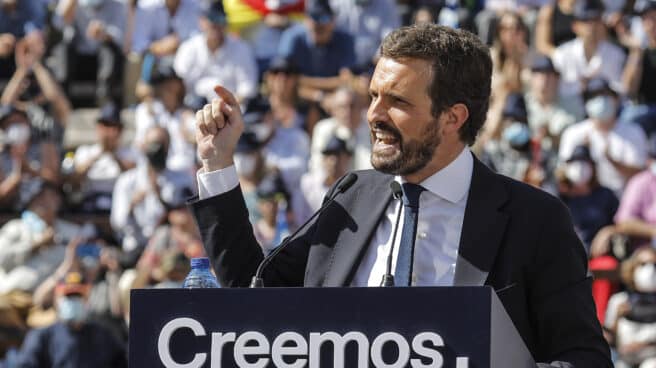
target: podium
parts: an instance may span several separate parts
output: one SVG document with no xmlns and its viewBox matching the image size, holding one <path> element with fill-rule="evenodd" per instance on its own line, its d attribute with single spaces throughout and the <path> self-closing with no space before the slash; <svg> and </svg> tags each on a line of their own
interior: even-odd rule
<svg viewBox="0 0 656 368">
<path fill-rule="evenodd" d="M 131 296 L 129 351 L 130 367 L 199 368 L 243 367 L 320 368 L 338 367 L 355 368 L 375 367 L 380 368 L 424 367 L 465 368 L 512 368 L 537 367 L 492 287 L 399 287 L 395 288 L 273 288 L 251 289 L 161 289 L 133 290 Z"/>
</svg>

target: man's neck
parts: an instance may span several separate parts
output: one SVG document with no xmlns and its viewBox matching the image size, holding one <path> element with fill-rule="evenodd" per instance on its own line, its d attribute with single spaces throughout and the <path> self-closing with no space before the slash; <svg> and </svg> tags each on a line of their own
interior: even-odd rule
<svg viewBox="0 0 656 368">
<path fill-rule="evenodd" d="M 600 46 L 601 41 L 597 40 L 593 40 L 587 41 L 583 41 L 584 54 L 585 58 L 589 61 L 596 54 L 599 44 Z"/>
</svg>

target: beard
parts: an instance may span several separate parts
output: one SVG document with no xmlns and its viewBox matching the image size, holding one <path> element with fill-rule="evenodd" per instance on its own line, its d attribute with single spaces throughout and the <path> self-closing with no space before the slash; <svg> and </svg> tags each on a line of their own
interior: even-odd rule
<svg viewBox="0 0 656 368">
<path fill-rule="evenodd" d="M 422 139 L 413 139 L 405 140 L 399 131 L 395 128 L 387 124 L 379 122 L 374 123 L 371 135 L 372 145 L 371 164 L 376 170 L 387 174 L 404 176 L 412 174 L 424 168 L 432 159 L 435 151 L 441 142 L 439 131 L 440 126 L 438 120 L 432 123 L 427 125 L 421 135 Z M 386 135 L 394 137 L 392 138 L 394 148 L 387 148 L 380 150 L 376 149 L 377 142 L 376 131 L 384 132 Z"/>
</svg>

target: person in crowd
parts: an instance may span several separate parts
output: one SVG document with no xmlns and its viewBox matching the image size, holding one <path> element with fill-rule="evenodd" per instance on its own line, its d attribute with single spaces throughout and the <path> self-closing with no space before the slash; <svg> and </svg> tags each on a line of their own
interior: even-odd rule
<svg viewBox="0 0 656 368">
<path fill-rule="evenodd" d="M 257 204 L 261 217 L 258 221 L 252 224 L 253 228 L 253 234 L 258 241 L 265 255 L 271 252 L 285 237 L 289 235 L 291 212 L 288 205 L 290 197 L 287 189 L 278 172 L 273 171 L 263 178 L 259 184 L 256 191 L 257 199 Z"/>
<path fill-rule="evenodd" d="M 119 98 L 122 79 L 122 68 L 124 61 L 122 50 L 127 8 L 124 1 L 114 0 L 93 0 L 89 1 L 69 0 L 63 0 L 58 2 L 53 21 L 55 27 L 67 34 L 56 48 L 55 76 L 64 87 L 74 80 L 91 75 L 96 76 L 96 98 L 99 104 L 105 103 Z"/>
<path fill-rule="evenodd" d="M 647 155 L 647 140 L 645 134 L 639 126 L 629 123 L 618 123 L 617 118 L 620 105 L 619 95 L 605 79 L 596 78 L 588 82 L 584 93 L 585 109 L 589 118 L 571 126 L 564 131 L 561 138 L 559 150 L 559 157 L 563 162 L 572 155 L 574 148 L 580 145 L 588 145 L 593 159 L 596 163 L 596 170 L 600 184 L 607 187 L 620 196 L 627 181 L 634 175 L 645 168 Z"/>
<path fill-rule="evenodd" d="M 248 211 L 249 211 L 249 221 L 253 224 L 257 222 L 261 216 L 257 204 L 257 199 L 256 190 L 259 183 L 265 174 L 265 161 L 261 151 L 262 143 L 258 140 L 257 135 L 251 130 L 247 130 L 240 138 L 237 145 L 234 160 L 237 172 Z M 250 127 L 258 122 L 262 120 L 262 113 L 246 113 L 244 119 Z"/>
<path fill-rule="evenodd" d="M 370 158 L 371 150 L 371 141 L 369 128 L 366 122 L 364 102 L 354 90 L 348 87 L 340 87 L 329 98 L 328 109 L 332 116 L 317 123 L 313 130 L 311 144 L 311 156 L 310 169 L 314 171 L 323 171 L 323 156 L 322 151 L 334 135 L 348 142 L 353 149 L 353 160 L 351 160 L 351 169 L 360 170 L 371 168 Z"/>
<path fill-rule="evenodd" d="M 603 228 L 613 224 L 613 218 L 619 206 L 619 202 L 616 195 L 609 189 L 600 185 L 596 177 L 594 162 L 587 146 L 577 146 L 571 155 L 557 172 L 559 196 L 569 209 L 576 230 L 589 255 L 591 245 L 596 234 Z"/>
<path fill-rule="evenodd" d="M 551 177 L 556 164 L 556 156 L 543 148 L 541 142 L 533 140 L 531 131 L 529 126 L 525 102 L 522 93 L 512 93 L 506 98 L 505 105 L 502 111 L 499 129 L 499 138 L 487 141 L 481 156 L 481 161 L 497 172 L 520 181 L 542 188 L 547 188 L 552 191 L 553 178 Z"/>
<path fill-rule="evenodd" d="M 213 88 L 217 83 L 235 91 L 240 101 L 244 102 L 255 96 L 257 92 L 258 70 L 253 53 L 248 43 L 226 33 L 227 18 L 221 3 L 217 2 L 210 7 L 199 19 L 202 34 L 197 35 L 182 43 L 175 57 L 174 66 L 177 73 L 184 81 L 190 93 L 197 97 L 201 97 L 208 101 L 215 96 Z"/>
<path fill-rule="evenodd" d="M 336 22 L 334 12 L 326 0 L 309 0 L 306 5 L 306 16 L 302 24 L 295 25 L 284 32 L 281 38 L 278 52 L 279 56 L 288 60 L 298 67 L 302 76 L 300 83 L 301 87 L 319 93 L 323 91 L 331 91 L 338 87 L 342 82 L 340 75 L 344 70 L 353 67 L 356 61 L 354 38 L 351 34 L 336 28 Z"/>
<path fill-rule="evenodd" d="M 354 36 L 355 54 L 356 57 L 354 67 L 359 70 L 363 71 L 367 71 L 371 69 L 374 63 L 378 48 L 383 38 L 390 32 L 400 26 L 400 17 L 394 0 L 330 0 L 329 4 L 334 13 L 336 27 Z"/>
<path fill-rule="evenodd" d="M 258 67 L 258 74 L 261 78 L 265 72 L 270 69 L 270 64 L 277 56 L 280 40 L 284 31 L 294 24 L 290 16 L 289 11 L 295 4 L 287 4 L 280 2 L 267 2 L 266 5 L 271 4 L 270 11 L 264 17 L 260 23 L 256 25 L 253 34 L 250 38 L 250 44 L 254 54 Z M 297 5 L 303 5 L 304 0 L 296 0 Z"/>
<path fill-rule="evenodd" d="M 510 12 L 506 12 L 500 16 L 496 30 L 491 52 L 494 67 L 493 74 L 493 78 L 492 99 L 496 98 L 504 93 L 510 93 L 519 92 L 523 89 L 522 74 L 526 65 L 528 52 L 528 29 L 518 13 Z"/>
<path fill-rule="evenodd" d="M 117 236 L 121 241 L 122 248 L 124 253 L 121 259 L 122 267 L 127 268 L 134 266 L 157 227 L 165 220 L 166 212 L 165 204 L 192 192 L 191 188 L 193 184 L 189 173 L 171 170 L 166 168 L 167 158 L 170 145 L 170 138 L 167 130 L 161 127 L 153 127 L 145 134 L 143 150 L 146 160 L 142 161 L 134 168 L 120 175 L 114 188 L 110 222 Z"/>
<path fill-rule="evenodd" d="M 336 183 L 338 179 L 344 176 L 350 168 L 353 155 L 353 149 L 349 147 L 349 142 L 334 135 L 332 135 L 321 151 L 322 158 L 321 169 L 310 171 L 301 177 L 300 188 L 301 195 L 296 197 L 302 203 L 296 206 L 299 210 L 295 214 L 299 223 L 303 223 L 315 212 L 321 207 L 324 198 L 329 189 Z"/>
<path fill-rule="evenodd" d="M 601 255 L 609 252 L 611 239 L 616 235 L 623 235 L 631 238 L 635 246 L 639 246 L 653 244 L 656 236 L 656 139 L 652 138 L 649 142 L 649 156 L 647 168 L 634 176 L 627 183 L 617 212 L 614 219 L 615 223 L 608 226 L 598 233 L 593 244 L 594 255 Z"/>
<path fill-rule="evenodd" d="M 634 36 L 630 36 L 630 41 L 625 43 L 630 49 L 622 77 L 625 90 L 628 96 L 633 100 L 634 104 L 626 106 L 622 113 L 621 119 L 635 122 L 641 125 L 648 136 L 652 136 L 656 131 L 656 83 L 653 83 L 656 79 L 656 1 L 652 0 L 636 1 L 636 11 L 640 16 L 642 27 L 647 41 L 645 45 Z"/>
<path fill-rule="evenodd" d="M 16 66 L 14 63 L 14 53 L 16 45 L 21 41 L 25 42 L 28 48 L 32 50 L 43 50 L 45 46 L 42 33 L 45 23 L 45 4 L 39 0 L 2 0 L 0 3 L 0 80 L 4 80 L 10 77 L 13 73 Z"/>
<path fill-rule="evenodd" d="M 194 172 L 196 163 L 194 130 L 195 126 L 193 111 L 184 105 L 185 87 L 183 80 L 179 77 L 171 66 L 159 65 L 155 70 L 151 79 L 151 84 L 154 88 L 154 98 L 149 98 L 138 105 L 135 111 L 135 120 L 136 130 L 132 145 L 139 150 L 143 148 L 146 133 L 156 125 L 167 130 L 171 141 L 166 165 L 168 169 L 180 171 Z"/>
<path fill-rule="evenodd" d="M 538 52 L 551 57 L 557 47 L 577 37 L 573 30 L 573 26 L 574 18 L 573 13 L 576 0 L 557 0 L 545 5 L 540 9 L 536 23 L 535 34 L 535 46 Z"/>
<path fill-rule="evenodd" d="M 134 29 L 132 35 L 131 51 L 143 57 L 141 80 L 147 83 L 155 65 L 160 63 L 170 65 L 173 61 L 179 46 L 185 41 L 200 32 L 198 20 L 203 10 L 200 2 L 196 0 L 155 0 L 146 2 L 141 1 L 137 2 L 136 10 L 134 16 Z"/>
<path fill-rule="evenodd" d="M 58 321 L 49 327 L 31 330 L 27 335 L 22 347 L 13 363 L 16 367 L 35 368 L 41 368 L 62 366 L 81 367 L 118 368 L 127 367 L 127 357 L 125 345 L 117 340 L 107 329 L 88 320 L 89 296 L 90 285 L 79 272 L 71 272 L 56 286 L 56 306 Z"/>
<path fill-rule="evenodd" d="M 559 86 L 560 76 L 554 67 L 549 57 L 538 54 L 533 57 L 531 64 L 530 89 L 524 95 L 527 109 L 529 126 L 534 134 L 540 139 L 556 148 L 563 130 L 569 126 L 583 119 L 582 108 L 580 115 L 573 115 L 564 108 L 565 104 L 559 94 Z"/>
<path fill-rule="evenodd" d="M 535 24 L 538 12 L 540 8 L 550 2 L 546 0 L 522 0 L 518 1 L 496 0 L 488 0 L 481 3 L 483 9 L 474 15 L 474 20 L 479 37 L 488 45 L 493 42 L 493 35 L 496 31 L 500 19 L 504 13 L 510 12 L 515 13 L 520 15 L 524 23 L 529 25 L 532 30 Z"/>
<path fill-rule="evenodd" d="M 307 125 L 308 101 L 304 100 L 300 95 L 300 76 L 298 67 L 289 60 L 281 57 L 275 57 L 270 63 L 267 71 L 264 75 L 265 94 L 267 98 L 268 105 L 272 108 L 279 110 L 283 109 L 294 110 L 299 114 L 297 124 L 309 132 L 311 127 Z M 253 102 L 256 104 L 262 102 L 257 100 Z"/>
<path fill-rule="evenodd" d="M 605 322 L 605 327 L 610 333 L 610 337 L 616 348 L 620 358 L 614 365 L 618 368 L 648 368 L 656 366 L 656 250 L 651 247 L 644 247 L 635 251 L 631 257 L 623 262 L 621 266 L 621 279 L 628 289 L 612 296 L 609 302 Z"/>
<path fill-rule="evenodd" d="M 56 184 L 59 179 L 59 164 L 56 146 L 53 142 L 46 140 L 40 140 L 35 136 L 27 113 L 13 106 L 1 106 L 0 111 L 0 128 L 4 133 L 5 138 L 0 154 L 0 204 L 3 209 L 16 211 L 24 208 L 29 199 L 29 195 L 44 181 Z"/>
<path fill-rule="evenodd" d="M 15 53 L 17 69 L 2 92 L 0 99 L 0 105 L 12 105 L 26 111 L 34 131 L 39 138 L 47 139 L 55 143 L 58 148 L 62 147 L 64 131 L 71 109 L 71 104 L 67 96 L 43 62 L 44 50 L 30 48 L 28 42 L 22 41 L 17 44 Z"/>
<path fill-rule="evenodd" d="M 32 196 L 20 218 L 14 219 L 5 224 L 0 230 L 0 295 L 16 291 L 30 293 L 44 280 L 55 271 L 64 259 L 66 244 L 80 232 L 79 226 L 60 219 L 58 213 L 61 207 L 62 197 L 58 188 L 47 182 L 43 182 Z"/>
<path fill-rule="evenodd" d="M 112 195 L 115 183 L 120 174 L 135 167 L 138 158 L 137 153 L 133 148 L 121 145 L 120 141 L 123 128 L 123 124 L 120 114 L 120 110 L 116 104 L 110 102 L 103 106 L 96 121 L 96 131 L 97 143 L 83 145 L 77 148 L 74 157 L 74 174 L 68 179 L 82 192 L 82 201 L 79 209 L 85 212 L 110 212 L 112 200 Z"/>
<path fill-rule="evenodd" d="M 426 24 L 435 23 L 436 16 L 432 7 L 428 6 L 422 6 L 415 10 L 413 14 L 412 21 L 413 24 Z"/>
<path fill-rule="evenodd" d="M 621 81 L 622 71 L 626 57 L 623 50 L 607 40 L 606 31 L 602 18 L 604 11 L 604 6 L 600 0 L 581 0 L 576 2 L 573 14 L 574 18 L 573 27 L 576 38 L 557 47 L 551 55 L 554 65 L 561 75 L 560 93 L 569 103 L 567 109 L 575 114 L 578 107 L 582 105 L 581 97 L 586 81 L 595 78 L 603 78 L 617 91 L 622 91 Z"/>
</svg>

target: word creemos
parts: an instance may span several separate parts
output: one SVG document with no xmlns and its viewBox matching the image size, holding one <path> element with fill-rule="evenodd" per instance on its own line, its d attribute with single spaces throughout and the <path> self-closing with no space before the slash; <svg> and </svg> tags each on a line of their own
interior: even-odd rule
<svg viewBox="0 0 656 368">
<path fill-rule="evenodd" d="M 394 332 L 383 332 L 374 338 L 373 342 L 362 332 L 352 331 L 342 334 L 334 332 L 311 332 L 308 337 L 292 331 L 280 333 L 272 341 L 262 333 L 254 331 L 249 331 L 238 334 L 234 332 L 211 332 L 210 368 L 221 368 L 226 346 L 232 346 L 232 361 L 229 367 L 250 368 L 265 368 L 272 362 L 276 368 L 320 368 L 321 348 L 324 344 L 331 343 L 333 348 L 333 367 L 346 367 L 345 350 L 347 344 L 357 344 L 357 365 L 353 362 L 348 362 L 349 367 L 365 368 L 370 366 L 370 361 L 375 368 L 440 368 L 444 366 L 443 356 L 436 348 L 444 346 L 444 341 L 439 334 L 432 332 L 420 332 L 410 342 L 401 334 Z M 167 323 L 162 329 L 158 338 L 158 352 L 160 360 L 166 368 L 201 368 L 206 362 L 209 355 L 205 352 L 197 352 L 190 362 L 176 362 L 171 355 L 169 344 L 172 336 L 178 329 L 189 329 L 197 336 L 207 336 L 205 329 L 197 320 L 190 318 L 177 318 Z M 395 361 L 384 361 L 383 346 L 387 344 L 395 344 L 398 354 Z M 457 357 L 454 368 L 469 368 L 469 363 L 467 357 Z M 421 358 L 410 358 L 412 353 Z"/>
</svg>

